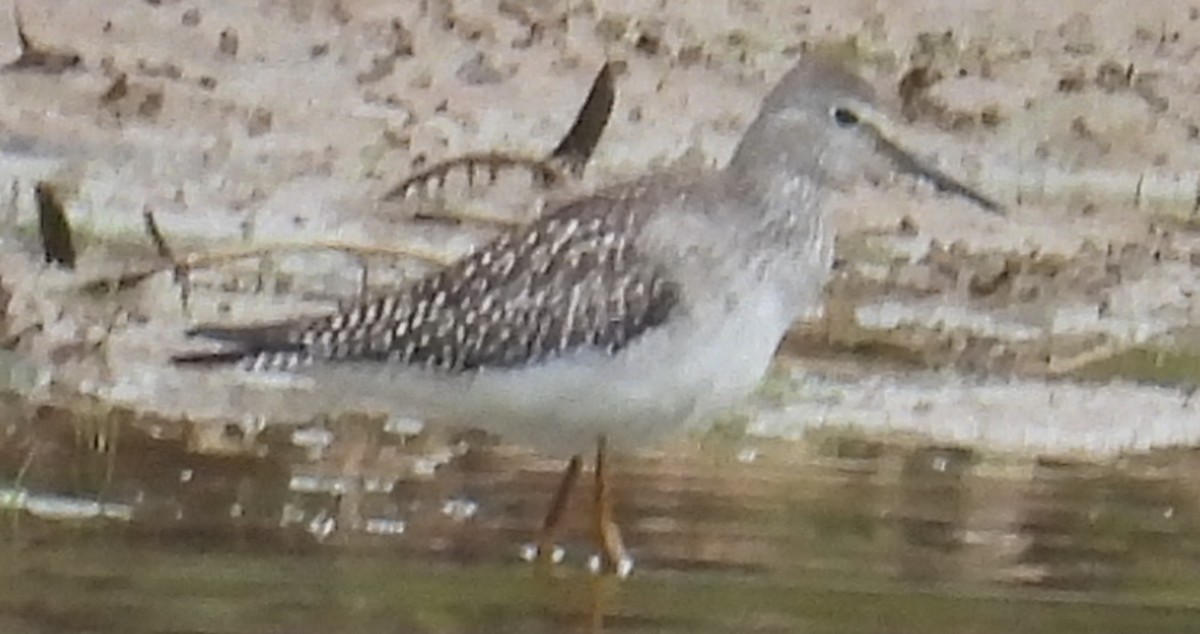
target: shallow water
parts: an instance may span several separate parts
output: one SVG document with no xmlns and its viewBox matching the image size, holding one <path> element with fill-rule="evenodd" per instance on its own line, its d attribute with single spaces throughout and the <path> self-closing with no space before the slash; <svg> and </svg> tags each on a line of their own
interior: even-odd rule
<svg viewBox="0 0 1200 634">
<path fill-rule="evenodd" d="M 618 513 L 638 566 L 621 582 L 587 573 L 589 482 L 577 490 L 563 537 L 565 560 L 547 575 L 519 558 L 556 485 L 561 465 L 498 446 L 448 451 L 444 442 L 393 434 L 368 420 L 345 421 L 307 429 L 204 428 L 142 419 L 120 412 L 91 417 L 44 408 L 29 418 L 10 405 L 0 414 L 0 631 L 15 634 L 39 632 L 969 632 L 1191 632 L 1200 630 L 1200 452 L 1180 451 L 1136 455 L 1100 464 L 1049 459 L 993 457 L 963 447 L 906 445 L 826 432 L 792 443 L 749 439 L 727 430 L 647 456 L 621 457 L 614 462 Z"/>
</svg>

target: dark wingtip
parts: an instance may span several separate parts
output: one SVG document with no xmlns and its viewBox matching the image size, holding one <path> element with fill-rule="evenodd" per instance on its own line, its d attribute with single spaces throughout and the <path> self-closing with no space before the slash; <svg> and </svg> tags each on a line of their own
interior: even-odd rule
<svg viewBox="0 0 1200 634">
<path fill-rule="evenodd" d="M 288 341 L 288 334 L 291 329 L 291 324 L 287 323 L 274 323 L 276 324 L 233 326 L 201 325 L 190 328 L 184 333 L 190 338 L 200 338 L 237 344 L 247 347 L 280 348 L 289 348 L 294 346 Z"/>
<path fill-rule="evenodd" d="M 185 335 L 189 338 L 201 338 L 219 341 L 240 342 L 250 339 L 252 336 L 245 328 L 237 328 L 213 326 L 196 326 L 185 331 Z"/>
<path fill-rule="evenodd" d="M 204 366 L 225 365 L 239 362 L 265 352 L 292 352 L 302 350 L 302 345 L 290 343 L 286 339 L 287 325 L 273 324 L 275 325 L 232 327 L 202 325 L 188 329 L 185 333 L 188 338 L 201 338 L 231 344 L 236 347 L 232 350 L 213 352 L 187 353 L 172 357 L 172 363 L 183 365 Z"/>
<path fill-rule="evenodd" d="M 246 354 L 241 351 L 230 351 L 226 352 L 206 353 L 193 353 L 177 355 L 171 357 L 171 362 L 177 365 L 200 366 L 211 366 L 228 365 L 238 363 L 246 358 Z"/>
</svg>

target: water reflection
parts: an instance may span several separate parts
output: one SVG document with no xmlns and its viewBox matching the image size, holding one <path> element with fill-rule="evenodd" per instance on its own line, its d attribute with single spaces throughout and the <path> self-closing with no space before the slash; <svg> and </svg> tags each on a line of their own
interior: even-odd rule
<svg viewBox="0 0 1200 634">
<path fill-rule="evenodd" d="M 541 579 L 516 554 L 532 538 L 562 465 L 480 440 L 412 437 L 363 418 L 304 428 L 208 427 L 139 418 L 125 411 L 82 418 L 48 406 L 28 414 L 11 402 L 0 408 L 0 560 L 0 631 L 422 632 L 569 631 L 734 631 L 1055 632 L 1195 631 L 1200 625 L 1200 540 L 1195 452 L 1160 452 L 1103 464 L 1044 458 L 1036 461 L 998 458 L 955 446 L 929 446 L 826 433 L 800 443 L 717 437 L 650 456 L 622 457 L 614 463 L 619 513 L 639 568 L 625 583 L 590 576 L 583 569 L 588 554 L 586 492 L 578 494 L 563 537 L 566 561 Z"/>
<path fill-rule="evenodd" d="M 913 580 L 937 580 L 958 578 L 961 562 L 958 556 L 970 506 L 964 481 L 971 468 L 974 456 L 970 449 L 930 447 L 917 449 L 905 455 L 900 473 L 898 513 L 902 543 L 897 550 L 898 569 L 903 578 Z"/>
<path fill-rule="evenodd" d="M 1162 568 L 1148 569 L 1143 565 L 1146 560 L 1159 560 L 1161 565 L 1173 570 L 1179 566 L 1175 556 L 1187 557 L 1190 547 L 1179 548 L 1197 533 L 1195 496 L 1190 487 L 1192 472 L 1176 473 L 1156 467 L 1147 460 L 1131 460 L 1123 470 L 1105 469 L 1077 462 L 1042 460 L 1037 462 L 1020 532 L 1029 539 L 1020 562 L 1034 571 L 1032 582 L 1045 586 L 1081 590 L 1114 590 L 1153 581 L 1168 571 Z"/>
</svg>

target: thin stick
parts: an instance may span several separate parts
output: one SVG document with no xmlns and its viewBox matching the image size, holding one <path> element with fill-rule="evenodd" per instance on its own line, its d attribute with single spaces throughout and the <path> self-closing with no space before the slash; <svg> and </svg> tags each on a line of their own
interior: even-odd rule
<svg viewBox="0 0 1200 634">
<path fill-rule="evenodd" d="M 191 291 L 191 286 L 188 267 L 180 263 L 159 227 L 152 210 L 148 206 L 144 208 L 143 215 L 146 230 L 160 257 L 171 263 L 175 282 L 180 286 L 180 299 L 182 309 L 187 313 Z"/>
<path fill-rule="evenodd" d="M 123 290 L 133 287 L 155 274 L 169 270 L 183 270 L 189 272 L 199 269 L 211 268 L 239 260 L 262 257 L 283 252 L 298 253 L 316 251 L 339 251 L 362 257 L 381 256 L 401 258 L 406 257 L 423 261 L 439 267 L 446 267 L 455 260 L 442 254 L 421 249 L 393 247 L 376 247 L 324 241 L 311 243 L 269 243 L 222 251 L 199 252 L 189 253 L 175 260 L 152 265 L 140 270 L 88 282 L 81 287 L 87 292 Z"/>
</svg>

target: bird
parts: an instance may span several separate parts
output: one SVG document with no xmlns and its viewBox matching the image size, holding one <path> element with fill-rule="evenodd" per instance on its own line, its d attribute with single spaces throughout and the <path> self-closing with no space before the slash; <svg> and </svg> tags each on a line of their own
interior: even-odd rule
<svg viewBox="0 0 1200 634">
<path fill-rule="evenodd" d="M 538 541 L 541 554 L 548 550 L 566 494 L 578 475 L 584 452 L 596 448 L 593 530 L 603 571 L 623 575 L 633 564 L 613 516 L 606 458 L 609 452 L 644 447 L 703 424 L 749 395 L 765 376 L 777 348 L 793 321 L 820 308 L 834 253 L 828 193 L 906 173 L 990 212 L 1003 213 L 1000 205 L 915 157 L 892 140 L 890 122 L 870 84 L 838 59 L 808 54 L 787 71 L 765 98 L 725 167 L 686 173 L 669 171 L 637 177 L 564 203 L 525 225 L 508 229 L 449 266 L 383 294 L 322 315 L 291 318 L 264 324 L 196 326 L 187 334 L 219 342 L 221 349 L 176 355 L 175 363 L 205 369 L 224 365 L 245 373 L 303 377 L 316 403 L 329 410 L 381 407 L 394 415 L 466 423 L 542 453 L 571 459 Z"/>
</svg>

